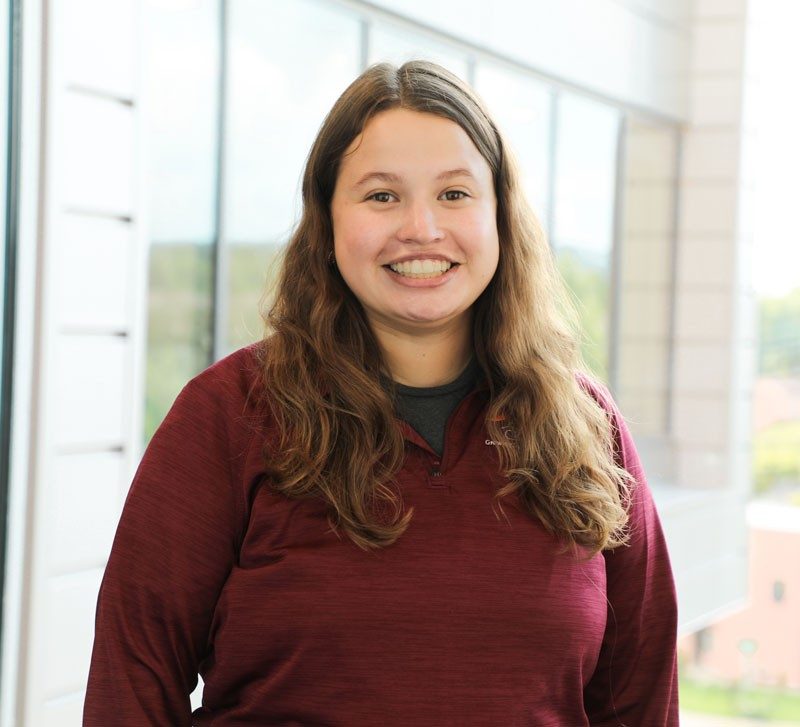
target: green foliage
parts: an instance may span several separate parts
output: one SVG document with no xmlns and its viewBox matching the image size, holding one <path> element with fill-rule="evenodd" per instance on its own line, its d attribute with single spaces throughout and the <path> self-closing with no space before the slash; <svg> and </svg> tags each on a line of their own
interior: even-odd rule
<svg viewBox="0 0 800 727">
<path fill-rule="evenodd" d="M 800 287 L 780 298 L 767 298 L 759 301 L 759 371 L 761 375 L 772 376 L 800 376 Z"/>
<path fill-rule="evenodd" d="M 800 287 L 779 298 L 767 298 L 759 301 L 759 336 L 758 367 L 760 376 L 800 378 Z M 781 483 L 800 483 L 800 421 L 778 423 L 757 434 L 754 439 L 754 475 L 756 492 L 763 493 Z"/>
<path fill-rule="evenodd" d="M 775 424 L 756 435 L 753 444 L 753 459 L 755 486 L 755 492 L 764 493 L 781 482 L 791 482 L 800 483 L 800 421 L 789 421 Z"/>
<path fill-rule="evenodd" d="M 680 700 L 681 708 L 691 712 L 740 717 L 756 717 L 768 723 L 772 720 L 793 720 L 800 719 L 800 693 L 792 691 L 751 687 L 731 686 L 720 684 L 707 684 L 686 679 L 680 679 Z"/>
<path fill-rule="evenodd" d="M 582 335 L 581 348 L 584 359 L 594 374 L 604 381 L 608 380 L 608 370 L 610 303 L 609 277 L 607 271 L 586 262 L 577 250 L 564 247 L 558 254 L 558 267 L 572 294 L 579 313 Z"/>
<path fill-rule="evenodd" d="M 211 364 L 212 355 L 214 250 L 210 245 L 194 243 L 159 243 L 151 246 L 150 257 L 146 398 L 145 407 L 145 442 L 150 439 L 186 382 Z M 227 330 L 219 333 L 223 336 L 223 348 L 235 349 L 259 339 L 263 331 L 258 307 L 265 283 L 265 274 L 273 271 L 272 262 L 279 250 L 278 246 L 256 245 L 230 245 L 228 249 Z"/>
<path fill-rule="evenodd" d="M 263 323 L 259 311 L 259 302 L 267 284 L 271 284 L 276 273 L 274 263 L 281 248 L 276 245 L 268 246 L 261 244 L 237 244 L 230 247 L 229 268 L 228 327 L 227 334 L 229 348 L 238 348 L 260 339 L 263 334 Z"/>
<path fill-rule="evenodd" d="M 150 255 L 147 358 L 145 416 L 145 442 L 149 441 L 184 384 L 211 363 L 212 267 L 212 249 L 209 245 L 188 244 L 156 244 L 151 246 Z"/>
</svg>

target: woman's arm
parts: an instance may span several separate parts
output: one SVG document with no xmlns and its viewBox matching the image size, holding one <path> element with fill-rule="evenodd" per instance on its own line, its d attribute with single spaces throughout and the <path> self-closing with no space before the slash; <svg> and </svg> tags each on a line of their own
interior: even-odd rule
<svg viewBox="0 0 800 727">
<path fill-rule="evenodd" d="M 206 652 L 209 627 L 218 597 L 237 555 L 244 517 L 244 497 L 240 487 L 241 453 L 248 448 L 242 425 L 236 421 L 244 399 L 236 394 L 235 388 L 214 366 L 186 384 L 146 450 L 128 494 L 100 590 L 96 614 L 96 631 L 84 709 L 84 726 L 131 725 L 191 725 L 190 695 L 197 683 L 197 669 Z"/>
<path fill-rule="evenodd" d="M 584 692 L 585 710 L 593 727 L 644 727 L 673 727 L 678 725 L 678 694 L 676 646 L 677 612 L 676 594 L 664 535 L 645 476 L 628 427 L 608 392 L 599 387 L 592 392 L 611 417 L 614 429 L 618 464 L 626 469 L 634 478 L 629 516 L 630 539 L 629 544 L 604 553 L 606 562 L 608 609 L 606 632 L 596 669 Z"/>
</svg>

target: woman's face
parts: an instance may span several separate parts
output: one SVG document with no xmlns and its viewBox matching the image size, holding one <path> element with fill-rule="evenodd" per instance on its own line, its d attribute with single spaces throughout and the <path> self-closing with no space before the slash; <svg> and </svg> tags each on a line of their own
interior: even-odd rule
<svg viewBox="0 0 800 727">
<path fill-rule="evenodd" d="M 491 168 L 462 128 L 454 122 L 435 115 L 394 108 L 375 115 L 355 139 L 342 158 L 331 204 L 336 262 L 343 279 L 361 303 L 372 327 L 410 332 L 470 325 L 469 309 L 493 277 L 498 264 L 499 246 L 496 222 L 496 202 Z"/>
</svg>

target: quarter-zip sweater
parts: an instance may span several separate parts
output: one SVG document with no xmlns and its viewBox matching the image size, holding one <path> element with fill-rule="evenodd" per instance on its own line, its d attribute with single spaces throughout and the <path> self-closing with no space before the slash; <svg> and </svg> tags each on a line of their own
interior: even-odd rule
<svg viewBox="0 0 800 727">
<path fill-rule="evenodd" d="M 95 640 L 84 711 L 84 726 L 160 725 L 381 727 L 404 726 L 570 727 L 625 725 L 632 727 L 677 726 L 676 598 L 664 536 L 631 436 L 607 390 L 592 381 L 585 384 L 612 419 L 619 461 L 635 478 L 630 514 L 630 544 L 592 557 L 576 557 L 511 499 L 502 500 L 506 518 L 492 511 L 492 494 L 504 483 L 496 450 L 484 426 L 489 394 L 480 385 L 470 392 L 449 418 L 441 457 L 407 424 L 398 421 L 406 440 L 406 458 L 395 479 L 406 506 L 415 508 L 409 528 L 393 546 L 367 553 L 330 529 L 321 499 L 291 500 L 272 491 L 264 481 L 263 448 L 277 456 L 275 427 L 256 406 L 258 381 L 257 343 L 221 359 L 186 384 L 145 451 L 126 500 L 98 598 Z M 189 699 L 199 673 L 204 680 L 203 705 L 192 713 Z"/>
</svg>

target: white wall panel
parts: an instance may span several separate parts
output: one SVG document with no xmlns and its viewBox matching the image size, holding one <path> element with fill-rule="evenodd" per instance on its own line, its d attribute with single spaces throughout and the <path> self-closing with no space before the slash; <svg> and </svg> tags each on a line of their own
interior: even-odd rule
<svg viewBox="0 0 800 727">
<path fill-rule="evenodd" d="M 626 191 L 624 218 L 625 231 L 629 234 L 671 235 L 674 225 L 674 204 L 670 190 L 665 183 L 645 183 L 629 186 Z"/>
<path fill-rule="evenodd" d="M 37 677 L 41 682 L 40 687 L 45 700 L 80 691 L 85 688 L 93 641 L 94 621 L 94 605 L 102 576 L 102 568 L 49 579 L 46 591 L 45 623 L 40 625 L 45 636 L 43 644 L 44 653 L 40 662 L 41 670 Z"/>
<path fill-rule="evenodd" d="M 630 287 L 626 292 L 626 305 L 620 313 L 620 319 L 621 337 L 627 341 L 639 337 L 646 336 L 654 339 L 663 340 L 668 334 L 668 318 L 665 314 L 665 295 L 663 290 L 651 287 Z"/>
<path fill-rule="evenodd" d="M 630 183 L 635 184 L 642 182 L 661 182 L 671 186 L 674 182 L 675 139 L 673 134 L 666 133 L 663 127 L 652 128 L 641 125 L 630 130 L 626 140 L 626 147 L 625 151 L 628 170 L 628 179 Z"/>
<path fill-rule="evenodd" d="M 693 446 L 701 445 L 722 448 L 727 446 L 729 439 L 730 402 L 725 394 L 712 395 L 707 392 L 692 395 L 682 392 L 680 396 L 675 396 L 674 417 L 675 441 L 680 444 L 687 443 Z"/>
<path fill-rule="evenodd" d="M 57 323 L 60 328 L 86 326 L 125 331 L 132 325 L 132 283 L 130 273 L 134 256 L 135 232 L 130 223 L 113 219 L 65 214 L 61 219 L 55 248 L 58 291 Z"/>
<path fill-rule="evenodd" d="M 135 27 L 137 4 L 136 0 L 59 0 L 69 11 L 64 13 L 63 53 L 64 75 L 66 82 L 128 98 L 134 95 L 136 74 L 135 61 L 135 34 L 130 31 Z"/>
<path fill-rule="evenodd" d="M 680 279 L 683 285 L 694 286 L 730 286 L 734 276 L 734 267 L 735 257 L 730 248 L 730 242 L 727 238 L 710 235 L 686 235 L 684 237 L 684 244 L 677 262 Z"/>
<path fill-rule="evenodd" d="M 685 179 L 711 179 L 730 180 L 736 178 L 739 170 L 741 151 L 741 136 L 733 130 L 729 131 L 697 129 L 687 132 L 684 138 L 684 145 L 683 170 Z"/>
<path fill-rule="evenodd" d="M 67 697 L 60 697 L 45 703 L 42 713 L 42 727 L 67 727 L 67 725 L 79 725 L 83 716 L 83 693 L 79 694 L 72 694 Z"/>
<path fill-rule="evenodd" d="M 55 444 L 57 448 L 92 445 L 104 447 L 122 444 L 123 438 L 123 409 L 128 389 L 128 343 L 124 337 L 110 336 L 60 336 L 57 342 L 56 366 L 54 372 L 55 382 L 53 390 L 52 410 L 55 421 Z"/>
<path fill-rule="evenodd" d="M 699 74 L 738 72 L 742 69 L 744 60 L 741 51 L 743 45 L 745 24 L 742 18 L 729 21 L 712 23 L 698 23 L 693 29 L 692 64 L 693 71 Z"/>
<path fill-rule="evenodd" d="M 621 391 L 643 390 L 664 392 L 666 378 L 666 361 L 660 346 L 654 346 L 652 341 L 645 339 L 628 339 L 622 350 L 620 365 L 624 371 L 637 371 L 637 378 L 625 377 L 620 386 Z M 660 341 L 662 337 L 659 333 L 654 333 L 652 338 L 656 341 Z M 625 409 L 624 414 L 630 413 Z"/>
<path fill-rule="evenodd" d="M 687 342 L 676 351 L 675 358 L 675 383 L 678 388 L 688 393 L 694 392 L 699 394 L 708 393 L 722 394 L 728 391 L 731 384 L 730 377 L 730 370 L 728 366 L 729 346 L 727 342 L 709 342 L 704 341 Z"/>
<path fill-rule="evenodd" d="M 134 119 L 130 107 L 116 101 L 65 91 L 62 100 L 63 116 L 55 128 L 56 142 L 63 157 L 58 167 L 59 177 L 56 181 L 65 208 L 113 215 L 130 216 L 134 205 L 134 158 L 136 147 L 134 140 Z"/>
<path fill-rule="evenodd" d="M 83 716 L 83 691 L 79 694 L 72 694 L 45 702 L 42 712 L 42 727 L 66 727 L 69 725 L 79 725 Z"/>
<path fill-rule="evenodd" d="M 49 574 L 56 575 L 104 566 L 110 550 L 122 506 L 126 478 L 125 461 L 120 451 L 82 454 L 64 454 L 56 456 L 52 471 L 52 488 L 48 521 L 46 549 L 49 556 Z"/>
<path fill-rule="evenodd" d="M 723 488 L 728 485 L 727 479 L 729 470 L 726 457 L 718 451 L 714 451 L 702 446 L 694 447 L 687 441 L 676 456 L 677 463 L 676 472 L 679 481 L 687 487 L 691 487 L 699 489 Z"/>
<path fill-rule="evenodd" d="M 663 291 L 671 285 L 671 251 L 668 245 L 664 244 L 663 239 L 658 235 L 653 236 L 630 234 L 625 237 L 626 247 L 624 265 L 622 272 L 623 279 L 630 280 L 630 286 L 657 287 Z M 662 298 L 662 308 L 666 305 Z"/>
<path fill-rule="evenodd" d="M 683 342 L 721 341 L 730 342 L 733 334 L 733 314 L 730 289 L 709 289 L 705 287 L 697 289 L 685 287 L 680 290 L 676 303 L 676 338 Z"/>
<path fill-rule="evenodd" d="M 684 182 L 681 189 L 681 216 L 679 224 L 679 231 L 682 237 L 687 234 L 706 233 L 719 233 L 733 236 L 736 227 L 737 197 L 737 187 L 731 183 L 720 183 L 688 184 Z"/>
<path fill-rule="evenodd" d="M 81 724 L 83 708 L 83 692 L 68 695 L 47 701 L 43 706 L 41 727 L 68 727 L 72 725 L 77 726 Z"/>
<path fill-rule="evenodd" d="M 692 82 L 689 95 L 690 101 L 690 115 L 696 128 L 708 125 L 735 125 L 740 123 L 742 116 L 742 104 L 743 100 L 741 80 L 735 76 L 710 76 L 695 78 Z"/>
</svg>

